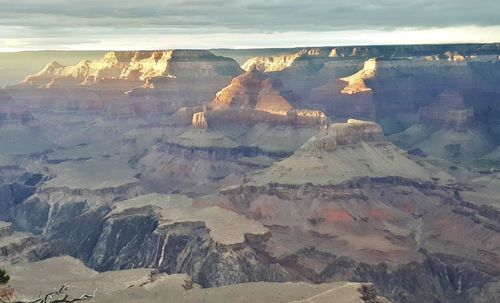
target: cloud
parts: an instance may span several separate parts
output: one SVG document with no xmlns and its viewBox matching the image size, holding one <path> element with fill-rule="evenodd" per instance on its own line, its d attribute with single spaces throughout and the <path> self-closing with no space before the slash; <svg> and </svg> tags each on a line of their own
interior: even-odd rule
<svg viewBox="0 0 500 303">
<path fill-rule="evenodd" d="M 88 40 L 97 41 L 113 38 L 120 39 L 128 37 L 144 38 L 151 37 L 187 37 L 195 35 L 224 35 L 239 39 L 232 44 L 246 44 L 245 37 L 258 34 L 262 39 L 270 35 L 287 34 L 301 32 L 313 33 L 317 36 L 326 33 L 354 33 L 368 30 L 383 33 L 418 29 L 422 32 L 427 30 L 453 28 L 474 27 L 480 30 L 486 27 L 490 31 L 500 25 L 500 18 L 496 15 L 500 8 L 500 3 L 496 0 L 471 1 L 467 0 L 415 0 L 411 1 L 391 0 L 353 0 L 349 1 L 327 0 L 305 1 L 277 0 L 241 0 L 237 1 L 217 0 L 151 0 L 145 1 L 111 0 L 104 1 L 92 0 L 81 1 L 67 0 L 0 0 L 0 41 L 32 41 L 40 46 L 53 44 L 50 39 L 81 38 L 81 43 Z M 296 37 L 295 42 L 300 44 L 302 37 Z M 67 45 L 79 44 L 68 40 Z M 261 45 L 268 45 L 266 41 L 261 41 Z"/>
<path fill-rule="evenodd" d="M 468 25 L 488 26 L 493 25 L 500 25 L 500 20 L 497 15 L 500 5 L 497 0 L 482 0 L 481 2 L 466 0 L 443 0 L 439 1 L 423 0 L 404 1 L 398 0 L 353 0 L 349 1 L 327 0 L 306 1 L 272 0 L 233 1 L 219 0 L 155 0 L 143 1 L 109 0 L 105 1 L 89 0 L 76 2 L 72 0 L 0 0 L 0 24 L 6 25 L 70 27 L 77 26 L 99 27 L 104 26 L 181 28 L 186 27 L 198 27 L 202 24 L 217 28 L 282 31 L 297 30 L 332 30 L 336 27 L 343 29 L 358 29 L 372 26 L 392 28 L 401 27 L 426 27 Z"/>
<path fill-rule="evenodd" d="M 103 29 L 100 35 L 93 36 L 84 32 L 75 31 L 71 35 L 54 33 L 49 37 L 33 37 L 29 35 L 19 38 L 13 37 L 6 39 L 0 39 L 0 51 L 33 50 L 39 49 L 66 50 L 132 50 L 182 48 L 197 48 L 201 49 L 222 48 L 290 47 L 353 45 L 446 43 L 452 42 L 461 43 L 470 43 L 493 42 L 500 36 L 500 26 L 479 28 L 474 26 L 466 27 L 421 29 L 405 29 L 381 31 L 375 30 L 359 30 L 310 32 L 306 31 L 275 32 L 261 33 L 208 33 L 165 34 L 160 31 L 156 31 L 145 34 L 141 31 L 127 32 L 115 31 Z"/>
</svg>

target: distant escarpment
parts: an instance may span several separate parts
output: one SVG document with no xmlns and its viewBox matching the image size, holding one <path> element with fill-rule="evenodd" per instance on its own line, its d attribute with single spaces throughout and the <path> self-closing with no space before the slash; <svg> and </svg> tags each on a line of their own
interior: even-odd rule
<svg viewBox="0 0 500 303">
<path fill-rule="evenodd" d="M 241 66 L 246 70 L 257 69 L 283 81 L 284 87 L 291 91 L 305 101 L 302 107 L 310 106 L 315 107 L 319 106 L 330 116 L 365 118 L 388 119 L 393 115 L 408 113 L 428 104 L 428 100 L 434 99 L 442 90 L 458 90 L 468 102 L 472 103 L 474 96 L 482 95 L 484 102 L 493 102 L 493 95 L 485 95 L 485 92 L 495 92 L 500 80 L 500 75 L 496 72 L 500 53 L 498 44 L 486 44 L 484 45 L 428 45 L 394 46 L 339 47 L 292 49 L 282 55 L 251 58 Z M 485 104 L 475 106 L 484 108 Z"/>
<path fill-rule="evenodd" d="M 282 71 L 302 61 L 322 59 L 325 60 L 365 60 L 375 57 L 385 60 L 407 58 L 420 58 L 429 61 L 449 61 L 462 62 L 468 60 L 477 61 L 494 60 L 498 60 L 500 47 L 498 43 L 490 44 L 422 45 L 398 45 L 376 46 L 361 46 L 327 47 L 297 48 L 294 49 L 282 50 L 279 55 L 265 56 L 259 56 L 250 58 L 242 64 L 242 68 L 248 71 L 255 68 L 263 72 L 275 72 Z M 265 53 L 265 49 L 261 52 Z"/>
<path fill-rule="evenodd" d="M 475 113 L 482 113 L 496 101 L 500 79 L 499 68 L 499 44 L 464 45 L 429 45 L 332 47 L 284 49 L 277 52 L 269 50 L 253 51 L 264 55 L 248 59 L 240 68 L 234 60 L 201 50 L 185 50 L 122 52 L 110 52 L 101 59 L 91 61 L 85 60 L 73 66 L 64 66 L 56 62 L 49 63 L 41 72 L 26 77 L 19 85 L 8 87 L 8 91 L 16 98 L 34 101 L 32 105 L 44 109 L 89 112 L 104 112 L 119 117 L 141 116 L 174 112 L 180 108 L 198 106 L 209 103 L 220 90 L 227 87 L 233 77 L 254 70 L 271 75 L 273 79 L 281 81 L 281 92 L 286 94 L 285 98 L 295 109 L 312 109 L 321 111 L 331 117 L 347 117 L 376 119 L 392 127 L 387 129 L 392 133 L 407 127 L 402 116 L 417 111 L 421 107 L 426 106 L 444 90 L 458 91 L 470 105 L 479 96 L 482 101 L 473 105 Z M 194 123 L 203 126 L 211 122 L 200 114 L 201 123 Z M 235 58 L 243 56 L 235 51 L 226 52 L 213 50 L 217 53 L 234 53 Z M 267 107 L 268 112 L 275 110 Z"/>
<path fill-rule="evenodd" d="M 199 50 L 167 50 L 161 51 L 108 52 L 102 59 L 92 61 L 84 60 L 73 66 L 64 66 L 56 62 L 49 63 L 44 69 L 37 73 L 26 77 L 20 84 L 8 87 L 9 91 L 21 98 L 28 99 L 46 99 L 52 106 L 56 106 L 84 111 L 88 108 L 124 115 L 134 114 L 134 107 L 140 106 L 144 109 L 149 106 L 148 113 L 165 112 L 172 112 L 182 106 L 199 104 L 205 100 L 209 100 L 215 93 L 228 84 L 232 77 L 239 75 L 242 71 L 236 62 L 229 58 L 216 56 L 209 51 Z M 111 101 L 122 101 L 118 105 Z M 101 103 L 96 108 L 95 103 Z"/>
<path fill-rule="evenodd" d="M 169 50 L 167 51 L 146 51 L 124 52 L 115 51 L 107 53 L 103 59 L 93 61 L 85 60 L 73 66 L 64 66 L 56 62 L 51 62 L 42 70 L 36 74 L 27 76 L 19 85 L 51 88 L 55 86 L 60 82 L 63 87 L 71 84 L 76 85 L 89 86 L 103 84 L 107 80 L 112 88 L 114 82 L 118 83 L 127 81 L 140 83 L 154 78 L 193 78 L 227 76 L 231 77 L 240 73 L 240 69 L 233 59 L 215 56 L 208 51 L 198 50 Z"/>
</svg>

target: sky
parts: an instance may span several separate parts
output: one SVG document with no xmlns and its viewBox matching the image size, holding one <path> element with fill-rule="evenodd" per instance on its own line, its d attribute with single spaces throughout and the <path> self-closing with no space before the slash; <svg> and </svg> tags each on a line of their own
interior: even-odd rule
<svg viewBox="0 0 500 303">
<path fill-rule="evenodd" d="M 500 42 L 500 0 L 346 0 L 250 0 L 230 1 L 224 0 L 0 0 L 0 51 L 39 50 L 99 50 L 191 48 L 249 48 L 385 44 L 463 43 L 472 42 Z"/>
</svg>

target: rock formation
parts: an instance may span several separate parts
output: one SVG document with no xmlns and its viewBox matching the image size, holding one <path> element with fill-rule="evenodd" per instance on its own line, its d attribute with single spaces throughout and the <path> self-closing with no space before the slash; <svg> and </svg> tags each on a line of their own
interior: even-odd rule
<svg viewBox="0 0 500 303">
<path fill-rule="evenodd" d="M 476 120 L 476 116 L 473 107 L 465 104 L 462 95 L 454 91 L 445 91 L 438 95 L 437 102 L 419 109 L 419 121 L 402 132 L 392 135 L 390 139 L 403 148 L 412 149 L 418 148 L 428 155 L 449 160 L 453 162 L 460 162 L 464 165 L 468 166 L 472 164 L 473 160 L 484 155 L 494 149 L 495 143 L 493 138 L 488 133 L 482 121 Z"/>
<path fill-rule="evenodd" d="M 268 77 L 254 69 L 232 80 L 231 84 L 218 92 L 214 101 L 210 104 L 214 109 L 235 108 L 250 109 L 267 112 L 272 114 L 283 115 L 293 108 L 280 94 L 281 83 L 277 80 Z"/>
<path fill-rule="evenodd" d="M 437 102 L 429 106 L 420 108 L 420 122 L 424 124 L 426 123 L 439 124 L 451 128 L 455 127 L 462 128 L 471 124 L 474 119 L 474 109 L 471 107 L 467 107 L 464 103 L 463 97 L 456 92 L 450 91 L 446 91 L 439 94 Z"/>
<path fill-rule="evenodd" d="M 297 125 L 322 125 L 326 119 L 326 115 L 322 112 L 317 110 L 301 109 L 296 109 L 286 98 L 283 90 L 281 81 L 272 78 L 254 69 L 251 70 L 233 79 L 229 85 L 217 93 L 215 99 L 200 112 L 195 109 L 182 109 L 175 115 L 172 123 L 183 124 L 182 119 L 184 117 L 191 121 L 193 126 L 198 127 L 207 127 L 211 122 L 222 123 L 227 122 L 253 124 L 260 123 Z"/>
<path fill-rule="evenodd" d="M 349 279 L 365 279 L 369 277 L 396 301 L 404 299 L 414 303 L 436 296 L 448 302 L 475 300 L 482 303 L 498 285 L 496 278 L 499 268 L 494 264 L 498 262 L 496 253 L 475 260 L 476 264 L 465 267 L 450 265 L 458 261 L 461 265 L 470 262 L 470 252 L 478 248 L 493 253 L 496 248 L 475 237 L 473 230 L 479 230 L 484 239 L 498 239 L 496 228 L 498 221 L 494 216 L 478 213 L 478 204 L 466 203 L 457 196 L 460 186 L 446 185 L 454 179 L 422 160 L 414 159 L 384 139 L 380 126 L 371 122 L 351 120 L 346 123 L 333 124 L 306 143 L 290 157 L 261 172 L 256 172 L 249 183 L 221 189 L 222 196 L 231 202 L 233 208 L 267 225 L 272 236 L 263 244 L 263 250 L 275 258 L 288 270 L 299 270 L 309 279 L 321 281 L 343 277 Z M 482 290 L 484 297 L 476 296 L 474 282 L 481 277 L 494 284 Z M 405 294 L 418 293 L 420 299 L 413 299 Z M 411 287 L 400 279 L 411 279 Z M 417 284 L 419 291 L 412 290 Z M 462 282 L 456 283 L 459 276 Z"/>
<path fill-rule="evenodd" d="M 34 100 L 44 99 L 41 105 L 50 104 L 50 108 L 71 109 L 84 112 L 95 109 L 95 104 L 99 104 L 98 111 L 120 116 L 142 115 L 135 111 L 138 103 L 147 103 L 143 108 L 149 107 L 146 114 L 161 114 L 174 112 L 181 107 L 197 105 L 212 99 L 216 92 L 228 84 L 232 77 L 239 75 L 243 71 L 235 61 L 229 58 L 217 56 L 208 51 L 200 50 L 168 50 L 160 51 L 109 52 L 101 60 L 84 60 L 74 66 L 64 66 L 56 62 L 52 62 L 39 72 L 26 77 L 20 84 L 7 87 L 10 92 L 21 99 Z M 34 102 L 39 106 L 40 102 Z"/>
<path fill-rule="evenodd" d="M 364 118 L 373 117 L 375 112 L 375 104 L 373 96 L 372 89 L 367 87 L 365 81 L 373 78 L 376 74 L 376 68 L 377 64 L 374 58 L 364 62 L 364 67 L 353 75 L 347 77 L 333 78 L 328 83 L 312 89 L 309 97 L 311 102 L 323 104 L 328 112 L 335 116 L 342 117 L 351 117 Z"/>
<path fill-rule="evenodd" d="M 12 276 L 11 282 L 16 294 L 16 299 L 35 298 L 53 287 L 57 288 L 66 283 L 73 293 L 92 292 L 97 288 L 94 300 L 98 302 L 129 302 L 131 297 L 142 302 L 148 302 L 155 303 L 164 302 L 165 298 L 181 303 L 193 303 L 203 301 L 209 303 L 224 301 L 243 303 L 248 303 L 258 301 L 270 303 L 287 302 L 320 302 L 343 303 L 347 302 L 358 303 L 390 303 L 387 299 L 378 296 L 373 288 L 367 288 L 368 283 L 358 283 L 340 282 L 317 284 L 296 282 L 286 283 L 251 283 L 213 288 L 208 291 L 192 281 L 189 276 L 182 274 L 176 274 L 168 275 L 151 269 L 143 268 L 99 273 L 87 267 L 78 260 L 70 257 L 65 256 L 50 258 L 43 261 L 7 266 L 7 270 Z M 51 275 L 47 277 L 49 270 Z M 377 302 L 371 299 L 376 298 Z"/>
<path fill-rule="evenodd" d="M 208 128 L 208 124 L 204 112 L 197 112 L 193 114 L 192 121 L 192 125 L 193 127 L 202 128 Z"/>
<path fill-rule="evenodd" d="M 23 289 L 35 292 L 38 286 L 68 277 L 54 263 L 78 272 L 103 288 L 102 302 L 136 300 L 146 302 L 169 297 L 180 302 L 218 301 L 307 302 L 383 302 L 382 294 L 395 302 L 487 303 L 499 301 L 500 227 L 499 199 L 500 77 L 499 44 L 334 47 L 248 50 L 112 52 L 100 59 L 84 61 L 71 67 L 53 63 L 36 75 L 28 76 L 23 84 L 0 90 L 0 191 L 0 259 Z M 258 56 L 245 64 L 246 73 L 234 61 L 216 54 L 232 54 L 241 61 Z M 82 277 L 70 274 L 67 282 L 82 286 Z"/>
<path fill-rule="evenodd" d="M 240 69 L 234 61 L 228 58 L 218 57 L 208 51 L 184 50 L 169 50 L 167 51 L 109 52 L 102 59 L 93 61 L 85 60 L 73 66 L 64 66 L 56 62 L 51 62 L 42 70 L 36 74 L 27 76 L 20 84 L 35 86 L 50 86 L 52 81 L 66 81 L 78 85 L 92 85 L 103 79 L 115 80 L 144 81 L 154 78 L 193 78 L 202 77 L 233 76 L 240 73 Z"/>
<path fill-rule="evenodd" d="M 258 57 L 252 58 L 245 62 L 242 66 L 243 70 L 249 71 L 255 69 L 261 72 L 277 72 L 282 71 L 290 66 L 295 60 L 301 56 L 300 52 L 295 54 L 282 56 L 262 57 Z"/>
<path fill-rule="evenodd" d="M 299 148 L 291 157 L 276 163 L 264 173 L 257 176 L 255 180 L 258 184 L 272 183 L 299 184 L 305 183 L 322 184 L 338 184 L 356 177 L 392 177 L 396 176 L 427 181 L 434 177 L 442 177 L 444 182 L 449 182 L 451 177 L 444 174 L 439 176 L 430 174 L 430 169 L 411 160 L 405 152 L 384 139 L 382 129 L 376 123 L 350 119 L 345 123 L 333 123 Z"/>
<path fill-rule="evenodd" d="M 349 94 L 349 95 L 371 91 L 372 89 L 366 86 L 365 80 L 374 78 L 376 74 L 377 67 L 377 63 L 375 59 L 368 59 L 364 64 L 363 69 L 352 75 L 344 78 L 340 78 L 340 80 L 347 82 L 347 86 L 343 88 L 341 92 L 344 94 Z"/>
</svg>

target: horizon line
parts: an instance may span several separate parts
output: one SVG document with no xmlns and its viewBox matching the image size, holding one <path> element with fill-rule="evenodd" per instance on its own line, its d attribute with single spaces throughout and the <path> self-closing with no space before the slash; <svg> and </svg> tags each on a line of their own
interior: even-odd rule
<svg viewBox="0 0 500 303">
<path fill-rule="evenodd" d="M 289 49 L 312 48 L 324 48 L 347 47 L 374 47 L 391 46 L 395 47 L 400 46 L 442 46 L 465 45 L 491 45 L 500 44 L 500 40 L 493 42 L 462 42 L 424 43 L 402 43 L 392 44 L 394 43 L 366 44 L 361 43 L 359 44 L 349 44 L 327 45 L 309 45 L 305 46 L 261 47 L 257 46 L 253 47 L 242 47 L 198 48 L 187 48 L 183 47 L 175 48 L 170 47 L 164 48 L 119 48 L 113 49 L 109 48 L 83 49 L 55 49 L 51 48 L 43 49 L 45 48 L 35 49 L 4 49 L 0 48 L 0 53 L 10 53 L 33 52 L 102 52 L 109 51 L 107 52 L 116 51 L 151 51 L 174 50 L 272 50 Z"/>
</svg>

